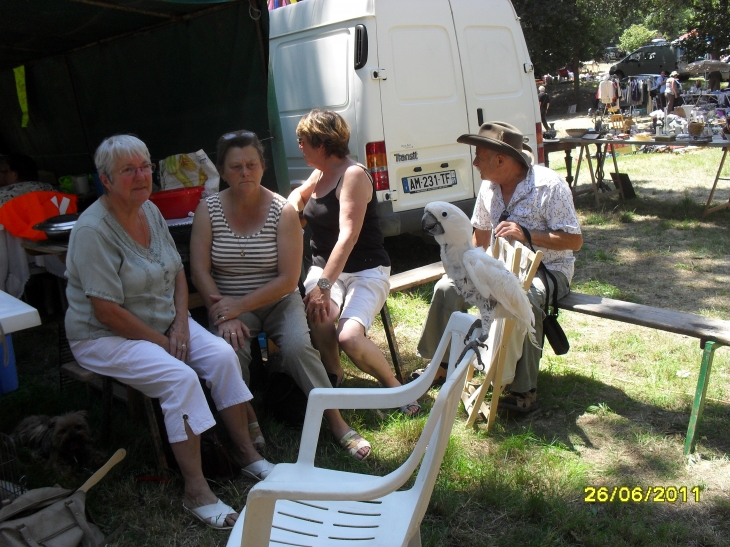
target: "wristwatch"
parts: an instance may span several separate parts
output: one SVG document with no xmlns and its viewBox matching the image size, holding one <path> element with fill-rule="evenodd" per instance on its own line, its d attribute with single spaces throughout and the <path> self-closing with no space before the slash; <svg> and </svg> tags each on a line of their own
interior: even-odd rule
<svg viewBox="0 0 730 547">
<path fill-rule="evenodd" d="M 330 290 L 332 286 L 332 284 L 327 278 L 321 277 L 323 278 L 319 278 L 317 282 L 317 286 L 322 290 Z"/>
</svg>

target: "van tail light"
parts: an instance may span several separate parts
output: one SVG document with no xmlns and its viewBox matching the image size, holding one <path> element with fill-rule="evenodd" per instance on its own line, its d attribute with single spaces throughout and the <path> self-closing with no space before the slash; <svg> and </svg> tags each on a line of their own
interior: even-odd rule
<svg viewBox="0 0 730 547">
<path fill-rule="evenodd" d="M 385 141 L 366 143 L 366 148 L 367 166 L 374 180 L 376 191 L 388 190 L 390 189 L 387 165 L 387 159 Z"/>
<path fill-rule="evenodd" d="M 545 161 L 545 155 L 543 141 L 542 130 L 542 126 L 539 121 L 536 125 L 537 149 L 537 163 L 543 165 L 544 165 Z"/>
</svg>

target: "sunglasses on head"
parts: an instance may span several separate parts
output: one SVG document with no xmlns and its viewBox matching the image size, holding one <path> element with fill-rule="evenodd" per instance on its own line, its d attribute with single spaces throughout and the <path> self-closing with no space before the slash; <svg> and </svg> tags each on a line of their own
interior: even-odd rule
<svg viewBox="0 0 730 547">
<path fill-rule="evenodd" d="M 245 130 L 240 130 L 238 131 L 237 131 L 225 134 L 221 137 L 222 139 L 227 140 L 238 137 L 251 137 L 255 135 L 253 132 Z"/>
</svg>

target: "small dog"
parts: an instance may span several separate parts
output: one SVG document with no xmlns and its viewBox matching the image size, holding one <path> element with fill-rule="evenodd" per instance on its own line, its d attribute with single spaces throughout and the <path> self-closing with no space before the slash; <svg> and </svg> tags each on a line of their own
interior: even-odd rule
<svg viewBox="0 0 730 547">
<path fill-rule="evenodd" d="M 48 460 L 47 467 L 55 466 L 59 459 L 71 465 L 81 466 L 86 464 L 91 454 L 90 444 L 91 434 L 86 418 L 86 411 L 81 410 L 54 417 L 42 416 L 30 416 L 24 419 L 18 424 L 13 432 L 13 437 L 20 445 L 28 447 L 32 452 L 34 456 Z"/>
</svg>

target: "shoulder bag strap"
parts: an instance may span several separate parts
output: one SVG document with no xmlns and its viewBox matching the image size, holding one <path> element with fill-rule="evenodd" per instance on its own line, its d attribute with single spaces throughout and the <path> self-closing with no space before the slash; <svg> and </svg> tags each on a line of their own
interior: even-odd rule
<svg viewBox="0 0 730 547">
<path fill-rule="evenodd" d="M 554 289 L 552 292 L 552 303 L 553 311 L 552 315 L 558 316 L 557 295 L 557 281 L 555 277 L 541 261 L 538 268 L 538 272 L 542 272 L 552 281 Z M 531 235 L 529 231 L 523 226 L 518 224 L 526 238 L 529 248 L 534 252 L 536 252 L 532 244 Z M 547 294 L 546 299 L 545 310 L 546 314 L 549 314 L 550 297 L 551 293 L 549 285 L 546 278 L 546 288 Z"/>
</svg>

